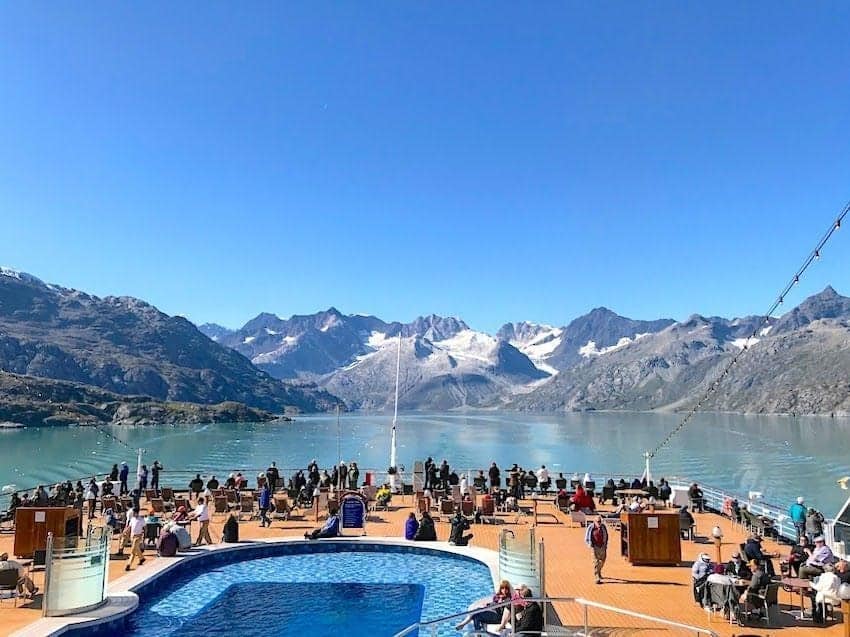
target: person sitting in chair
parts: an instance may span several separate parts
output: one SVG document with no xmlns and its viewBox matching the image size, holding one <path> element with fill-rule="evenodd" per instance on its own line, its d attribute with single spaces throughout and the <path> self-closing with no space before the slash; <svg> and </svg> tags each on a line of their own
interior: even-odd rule
<svg viewBox="0 0 850 637">
<path fill-rule="evenodd" d="M 799 569 L 809 558 L 812 552 L 812 548 L 809 544 L 807 536 L 803 533 L 799 538 L 798 543 L 792 546 L 788 560 L 788 569 L 791 575 L 795 577 L 799 577 Z"/>
<path fill-rule="evenodd" d="M 743 559 L 739 551 L 733 552 L 730 560 L 726 566 L 726 574 L 741 579 L 749 579 L 753 576 L 747 564 Z"/>
<path fill-rule="evenodd" d="M 437 537 L 434 523 L 429 512 L 427 511 L 423 511 L 419 523 L 419 527 L 414 536 L 413 541 L 436 541 Z"/>
<path fill-rule="evenodd" d="M 16 589 L 19 595 L 29 597 L 30 599 L 34 598 L 39 589 L 34 584 L 31 578 L 26 575 L 23 565 L 13 560 L 9 560 L 8 553 L 5 552 L 0 555 L 0 571 L 13 570 L 17 572 L 18 578 L 16 584 Z"/>
<path fill-rule="evenodd" d="M 337 512 L 336 508 L 329 508 L 329 516 L 324 525 L 320 528 L 304 534 L 305 539 L 315 540 L 316 539 L 337 537 L 339 534 L 340 521 Z"/>
<path fill-rule="evenodd" d="M 775 571 L 771 559 L 779 556 L 775 553 L 767 553 L 763 552 L 761 544 L 762 540 L 761 536 L 757 534 L 752 534 L 748 539 L 744 547 L 744 552 L 749 561 L 754 560 L 764 564 L 764 569 L 768 576 L 773 577 Z"/>
<path fill-rule="evenodd" d="M 449 541 L 449 543 L 458 546 L 466 546 L 472 538 L 473 534 L 464 535 L 464 531 L 469 529 L 470 527 L 468 520 L 464 517 L 461 511 L 457 511 L 455 515 L 451 520 L 451 531 Z"/>
<path fill-rule="evenodd" d="M 771 579 L 759 561 L 755 559 L 752 559 L 747 563 L 752 573 L 751 581 L 747 588 L 740 596 L 739 601 L 745 610 L 750 610 L 756 605 L 762 604 L 759 595 L 764 588 L 770 583 Z"/>
<path fill-rule="evenodd" d="M 377 490 L 375 495 L 376 499 L 377 506 L 388 507 L 390 501 L 392 497 L 392 493 L 388 484 L 384 484 Z"/>
<path fill-rule="evenodd" d="M 703 605 L 705 587 L 709 576 L 713 571 L 709 555 L 705 553 L 701 553 L 696 561 L 694 561 L 692 568 L 692 586 L 694 599 L 698 604 Z"/>
</svg>

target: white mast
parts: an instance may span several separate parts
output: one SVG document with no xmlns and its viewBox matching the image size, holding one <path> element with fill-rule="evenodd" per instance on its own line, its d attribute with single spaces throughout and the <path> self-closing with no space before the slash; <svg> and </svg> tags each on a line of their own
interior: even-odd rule
<svg viewBox="0 0 850 637">
<path fill-rule="evenodd" d="M 397 461 L 397 422 L 399 393 L 400 371 L 400 359 L 401 353 L 402 335 L 400 330 L 398 338 L 397 361 L 395 392 L 394 413 L 392 422 L 390 456 L 390 467 L 395 470 L 389 477 L 389 483 L 391 491 L 395 492 L 397 488 L 397 476 L 398 472 Z"/>
</svg>

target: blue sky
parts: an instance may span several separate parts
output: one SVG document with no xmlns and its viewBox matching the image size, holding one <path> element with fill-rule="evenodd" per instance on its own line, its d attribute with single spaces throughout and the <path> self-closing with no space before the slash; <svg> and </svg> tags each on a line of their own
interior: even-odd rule
<svg viewBox="0 0 850 637">
<path fill-rule="evenodd" d="M 525 319 L 562 324 L 600 304 L 635 318 L 705 314 L 736 315 L 763 311 L 850 196 L 850 5 L 843 3 L 420 3 L 251 3 L 202 5 L 30 2 L 0 6 L 0 263 L 100 295 L 125 294 L 142 297 L 168 312 L 236 327 L 260 311 L 306 313 L 329 307 L 405 321 L 429 312 L 461 316 L 476 328 L 494 330 L 504 321 Z M 791 302 L 830 284 L 850 295 L 850 239 L 840 232 Z"/>
</svg>

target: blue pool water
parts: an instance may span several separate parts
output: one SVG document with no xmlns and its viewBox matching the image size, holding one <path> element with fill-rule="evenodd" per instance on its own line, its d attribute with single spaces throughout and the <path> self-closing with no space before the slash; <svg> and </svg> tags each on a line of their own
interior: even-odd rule
<svg viewBox="0 0 850 637">
<path fill-rule="evenodd" d="M 390 636 L 413 623 L 461 612 L 472 602 L 491 593 L 493 583 L 488 567 L 476 560 L 417 547 L 348 543 L 321 542 L 312 544 L 292 543 L 211 555 L 165 575 L 139 590 L 140 608 L 127 619 L 124 635 L 132 636 L 258 635 L 263 637 L 290 635 L 338 635 L 343 627 L 345 635 L 368 637 Z"/>
</svg>

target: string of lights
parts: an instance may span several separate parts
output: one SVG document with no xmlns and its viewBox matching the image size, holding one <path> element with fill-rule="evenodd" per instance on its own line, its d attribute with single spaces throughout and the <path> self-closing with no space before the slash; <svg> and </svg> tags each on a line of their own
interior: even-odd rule
<svg viewBox="0 0 850 637">
<path fill-rule="evenodd" d="M 810 266 L 821 257 L 823 248 L 836 231 L 841 228 L 841 224 L 850 210 L 850 202 L 843 209 L 798 269 L 773 302 L 751 334 L 747 338 L 740 351 L 728 361 L 722 372 L 711 382 L 704 393 L 683 418 L 649 454 L 650 459 L 664 448 L 676 434 L 684 428 L 701 407 L 711 396 L 749 348 L 752 340 L 756 338 L 774 313 L 784 302 L 788 294 L 799 282 L 801 278 Z"/>
</svg>

